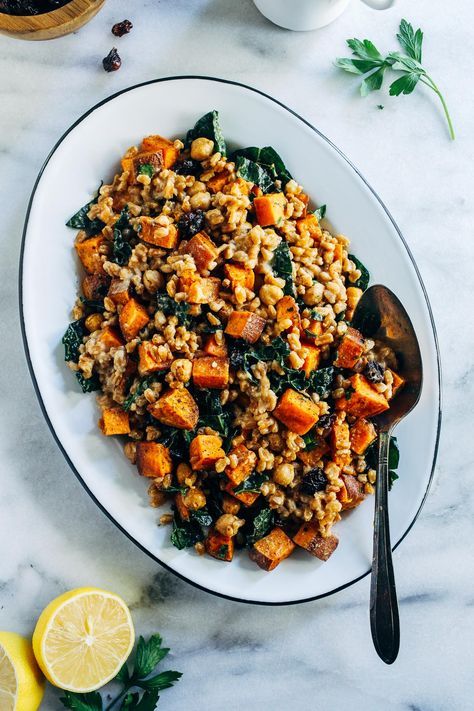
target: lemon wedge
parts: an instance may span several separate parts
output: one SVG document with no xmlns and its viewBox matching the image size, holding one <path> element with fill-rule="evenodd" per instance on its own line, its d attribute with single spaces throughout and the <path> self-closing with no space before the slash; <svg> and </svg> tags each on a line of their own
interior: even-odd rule
<svg viewBox="0 0 474 711">
<path fill-rule="evenodd" d="M 73 692 L 87 692 L 95 690 L 109 682 L 118 672 L 128 657 L 134 644 L 135 634 L 130 612 L 124 601 L 118 595 L 96 588 L 89 587 L 72 590 L 54 599 L 45 609 L 39 617 L 33 636 L 33 650 L 39 665 L 47 679 L 54 685 Z"/>
<path fill-rule="evenodd" d="M 10 632 L 0 632 L 0 711 L 36 711 L 39 707 L 44 694 L 44 679 L 36 663 L 30 641 L 17 634 Z"/>
</svg>

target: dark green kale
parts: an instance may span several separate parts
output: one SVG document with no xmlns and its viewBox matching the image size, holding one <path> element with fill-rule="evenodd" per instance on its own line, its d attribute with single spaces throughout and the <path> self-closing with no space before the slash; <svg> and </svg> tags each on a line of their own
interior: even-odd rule
<svg viewBox="0 0 474 711">
<path fill-rule="evenodd" d="M 268 534 L 273 527 L 275 518 L 274 511 L 269 508 L 262 508 L 255 516 L 246 522 L 243 530 L 243 534 L 246 546 L 250 548 L 254 543 Z"/>
<path fill-rule="evenodd" d="M 101 384 L 97 374 L 93 374 L 90 378 L 85 378 L 82 373 L 76 371 L 75 375 L 84 393 L 100 390 Z"/>
<path fill-rule="evenodd" d="M 396 437 L 391 437 L 390 440 L 388 460 L 389 476 L 389 490 L 391 490 L 394 482 L 399 476 L 395 470 L 399 467 L 400 454 L 397 439 Z M 365 454 L 365 459 L 368 466 L 373 469 L 377 469 L 378 457 L 378 439 L 370 445 Z"/>
<path fill-rule="evenodd" d="M 313 214 L 317 217 L 318 221 L 322 220 L 325 216 L 326 214 L 326 210 L 327 206 L 325 204 L 314 210 Z"/>
<path fill-rule="evenodd" d="M 260 493 L 261 486 L 264 482 L 268 480 L 269 476 L 267 473 L 254 472 L 248 477 L 240 484 L 234 489 L 234 493 Z"/>
<path fill-rule="evenodd" d="M 267 190 L 258 182 L 240 173 L 241 177 L 260 186 L 264 192 L 269 192 L 275 188 L 274 183 L 276 179 L 280 180 L 283 186 L 292 178 L 283 161 L 277 152 L 272 147 L 268 146 L 263 148 L 250 147 L 234 151 L 231 158 L 238 166 L 243 159 L 260 167 L 271 182 L 271 187 Z"/>
<path fill-rule="evenodd" d="M 327 398 L 330 392 L 334 376 L 334 368 L 331 366 L 314 371 L 308 379 L 303 370 L 283 367 L 283 374 L 272 371 L 269 376 L 272 389 L 278 396 L 288 388 L 294 389 L 300 392 L 308 391 L 317 393 L 321 399 Z"/>
<path fill-rule="evenodd" d="M 87 334 L 87 330 L 85 327 L 83 318 L 69 324 L 68 328 L 62 338 L 62 342 L 65 350 L 65 361 L 72 361 L 77 363 L 79 356 L 79 348 L 83 341 L 83 337 Z"/>
<path fill-rule="evenodd" d="M 294 296 L 294 288 L 292 264 L 291 253 L 288 243 L 283 239 L 273 253 L 272 269 L 276 277 L 285 279 L 284 294 Z"/>
<path fill-rule="evenodd" d="M 88 213 L 92 206 L 98 202 L 100 189 L 104 183 L 101 182 L 95 198 L 81 208 L 66 222 L 66 226 L 85 231 L 88 236 L 92 236 L 101 232 L 105 225 L 100 219 L 96 218 L 92 220 L 88 217 Z"/>
<path fill-rule="evenodd" d="M 334 367 L 330 366 L 329 367 L 321 368 L 317 370 L 313 371 L 309 379 L 310 381 L 310 391 L 318 394 L 321 399 L 324 399 L 328 397 L 331 391 L 335 373 Z"/>
<path fill-rule="evenodd" d="M 173 522 L 173 526 L 170 538 L 172 544 L 180 550 L 194 546 L 198 542 L 204 540 L 204 534 L 200 524 L 196 521 L 183 521 L 175 514 Z"/>
<path fill-rule="evenodd" d="M 224 156 L 226 156 L 227 152 L 225 140 L 220 125 L 218 111 L 214 110 L 215 111 L 208 112 L 197 121 L 194 127 L 187 132 L 185 143 L 185 147 L 189 148 L 193 140 L 197 138 L 204 137 L 214 142 L 214 151 L 219 152 Z"/>
<path fill-rule="evenodd" d="M 169 449 L 171 456 L 178 460 L 184 460 L 189 458 L 189 445 L 191 440 L 195 435 L 195 433 L 170 426 L 160 424 L 160 436 L 157 441 L 166 446 Z"/>
<path fill-rule="evenodd" d="M 270 172 L 266 167 L 259 164 L 240 155 L 236 160 L 236 173 L 245 180 L 260 187 L 263 193 L 269 193 L 275 190 L 274 182 Z"/>
<path fill-rule="evenodd" d="M 278 335 L 269 345 L 261 344 L 253 346 L 247 342 L 241 339 L 234 339 L 231 345 L 229 357 L 231 367 L 237 370 L 244 370 L 255 385 L 257 382 L 252 372 L 251 367 L 257 363 L 263 361 L 267 362 L 275 360 L 283 367 L 286 360 L 290 352 L 288 343 Z"/>
<path fill-rule="evenodd" d="M 208 527 L 212 525 L 213 521 L 212 517 L 206 508 L 202 508 L 195 510 L 190 510 L 189 514 L 190 520 L 196 522 L 201 526 Z"/>
<path fill-rule="evenodd" d="M 91 313 L 102 312 L 105 310 L 103 299 L 91 300 L 81 296 L 80 299 L 84 306 L 87 312 Z M 106 294 L 105 292 L 104 296 L 105 298 Z"/>
<path fill-rule="evenodd" d="M 126 206 L 121 212 L 120 216 L 114 226 L 113 235 L 113 240 L 111 260 L 122 266 L 126 265 L 128 262 L 132 253 L 132 245 L 130 240 L 137 235 L 130 225 L 128 208 Z"/>
<path fill-rule="evenodd" d="M 140 396 L 155 382 L 161 378 L 163 378 L 165 374 L 164 370 L 163 372 L 159 373 L 155 373 L 149 376 L 144 377 L 138 384 L 134 392 L 129 394 L 123 403 L 122 407 L 125 411 L 129 411 L 131 407 Z"/>
<path fill-rule="evenodd" d="M 198 404 L 200 416 L 199 417 L 198 427 L 209 427 L 215 430 L 223 437 L 228 437 L 234 417 L 231 407 L 225 407 L 221 404 L 219 391 L 208 389 L 195 389 L 194 396 Z"/>
<path fill-rule="evenodd" d="M 179 324 L 187 327 L 192 323 L 192 318 L 189 314 L 189 305 L 185 302 L 177 302 L 167 294 L 163 293 L 157 293 L 156 297 L 157 305 L 157 309 L 162 311 L 167 316 L 173 315 L 177 317 Z"/>
<path fill-rule="evenodd" d="M 362 262 L 358 258 L 353 255 L 349 254 L 349 259 L 355 263 L 356 267 L 361 273 L 361 275 L 357 281 L 347 285 L 352 286 L 362 289 L 363 292 L 367 289 L 370 279 L 370 274 L 368 270 Z"/>
</svg>

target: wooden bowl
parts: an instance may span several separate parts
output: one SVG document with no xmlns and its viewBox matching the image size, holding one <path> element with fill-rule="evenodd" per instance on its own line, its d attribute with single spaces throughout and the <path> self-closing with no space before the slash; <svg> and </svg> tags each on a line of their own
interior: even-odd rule
<svg viewBox="0 0 474 711">
<path fill-rule="evenodd" d="M 69 3 L 51 12 L 37 15 L 16 16 L 0 12 L 0 33 L 16 38 L 28 40 L 44 40 L 51 39 L 68 34 L 76 30 L 89 21 L 101 8 L 106 0 L 72 0 Z"/>
</svg>

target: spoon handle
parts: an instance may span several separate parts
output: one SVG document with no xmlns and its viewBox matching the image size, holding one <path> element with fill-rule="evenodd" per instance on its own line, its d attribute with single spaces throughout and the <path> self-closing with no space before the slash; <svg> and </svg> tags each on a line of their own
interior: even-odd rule
<svg viewBox="0 0 474 711">
<path fill-rule="evenodd" d="M 393 663 L 398 655 L 400 638 L 399 616 L 390 540 L 388 508 L 388 486 L 389 470 L 388 463 L 390 436 L 389 432 L 380 432 L 378 446 L 378 461 L 375 500 L 374 532 L 370 600 L 370 618 L 372 637 L 375 648 L 381 659 L 387 664 Z"/>
</svg>

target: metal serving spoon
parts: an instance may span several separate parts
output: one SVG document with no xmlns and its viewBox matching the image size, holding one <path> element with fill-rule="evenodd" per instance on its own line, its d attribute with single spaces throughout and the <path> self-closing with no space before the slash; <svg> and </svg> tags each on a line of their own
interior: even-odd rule
<svg viewBox="0 0 474 711">
<path fill-rule="evenodd" d="M 391 404 L 390 409 L 374 418 L 379 431 L 378 444 L 378 458 L 375 500 L 374 533 L 370 602 L 370 618 L 372 638 L 378 655 L 387 664 L 393 663 L 398 655 L 400 638 L 399 617 L 390 540 L 388 506 L 389 469 L 388 462 L 390 435 L 393 429 L 418 403 L 422 387 L 422 361 L 418 341 L 410 318 L 399 300 L 391 290 L 381 285 L 373 285 L 363 295 L 354 314 L 353 325 L 366 336 L 379 341 L 393 350 L 397 359 L 397 372 L 406 382 Z"/>
</svg>

